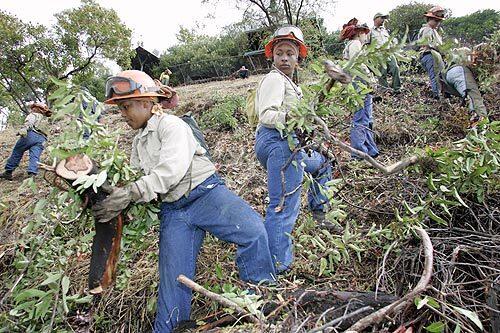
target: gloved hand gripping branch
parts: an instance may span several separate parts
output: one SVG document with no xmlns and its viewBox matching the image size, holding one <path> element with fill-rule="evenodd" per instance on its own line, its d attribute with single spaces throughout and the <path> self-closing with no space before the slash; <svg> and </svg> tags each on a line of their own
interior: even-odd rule
<svg viewBox="0 0 500 333">
<path fill-rule="evenodd" d="M 108 222 L 119 215 L 130 203 L 135 202 L 141 198 L 141 193 L 136 183 L 133 183 L 125 187 L 115 187 L 106 183 L 101 187 L 104 192 L 110 194 L 105 199 L 93 205 L 92 209 L 95 220 L 102 223 Z"/>
</svg>

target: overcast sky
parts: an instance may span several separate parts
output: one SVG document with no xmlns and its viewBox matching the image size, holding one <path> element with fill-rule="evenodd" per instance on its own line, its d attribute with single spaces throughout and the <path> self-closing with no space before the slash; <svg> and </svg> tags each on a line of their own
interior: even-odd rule
<svg viewBox="0 0 500 333">
<path fill-rule="evenodd" d="M 163 52 L 177 42 L 175 37 L 180 25 L 191 28 L 202 27 L 201 31 L 210 35 L 215 35 L 219 33 L 221 28 L 232 23 L 238 22 L 241 18 L 241 12 L 237 10 L 235 6 L 230 6 L 231 0 L 220 0 L 221 4 L 216 7 L 212 5 L 202 5 L 200 0 L 165 0 L 161 1 L 153 0 L 142 1 L 138 0 L 97 0 L 97 2 L 106 7 L 115 9 L 126 25 L 133 30 L 133 42 L 136 46 L 139 41 L 143 42 L 145 48 L 151 51 L 156 50 Z M 336 5 L 323 14 L 328 31 L 338 30 L 343 23 L 356 16 L 360 22 L 365 22 L 371 25 L 373 15 L 377 12 L 387 12 L 399 5 L 412 2 L 411 0 L 405 1 L 385 0 L 369 1 L 339 0 Z M 0 8 L 14 14 L 23 20 L 49 25 L 55 22 L 53 15 L 62 10 L 78 6 L 80 0 L 52 0 L 48 1 L 32 0 L 1 0 Z M 493 9 L 500 10 L 500 0 L 440 0 L 439 5 L 452 10 L 454 16 L 462 16 L 483 9 Z M 432 0 L 422 0 L 422 2 L 435 2 Z"/>
</svg>

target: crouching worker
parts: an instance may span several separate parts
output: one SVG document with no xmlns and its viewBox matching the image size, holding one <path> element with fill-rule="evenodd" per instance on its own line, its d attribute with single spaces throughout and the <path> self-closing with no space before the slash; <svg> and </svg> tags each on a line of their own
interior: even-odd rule
<svg viewBox="0 0 500 333">
<path fill-rule="evenodd" d="M 138 132 L 133 141 L 130 163 L 144 172 L 145 176 L 125 187 L 114 187 L 107 198 L 93 208 L 96 221 L 107 222 L 116 216 L 132 202 L 141 203 L 150 202 L 158 197 L 162 201 L 160 214 L 159 271 L 160 281 L 154 332 L 172 332 L 179 322 L 190 319 L 192 291 L 175 280 L 182 274 L 194 280 L 196 261 L 206 232 L 210 232 L 218 238 L 238 245 L 236 258 L 241 279 L 250 282 L 273 281 L 275 274 L 262 217 L 243 200 L 227 189 L 222 179 L 216 174 L 214 165 L 205 154 L 206 152 L 195 138 L 190 127 L 178 117 L 163 113 L 160 101 L 164 96 L 158 85 L 143 71 L 128 70 L 108 79 L 106 83 L 106 104 L 116 104 L 130 127 Z"/>
<path fill-rule="evenodd" d="M 27 171 L 29 176 L 34 176 L 38 174 L 38 162 L 40 161 L 40 157 L 44 149 L 44 144 L 49 133 L 49 126 L 47 118 L 52 115 L 52 111 L 45 105 L 41 103 L 34 103 L 30 106 L 31 112 L 26 118 L 24 125 L 19 131 L 18 134 L 20 137 L 15 146 L 6 164 L 4 173 L 0 174 L 0 179 L 13 180 L 12 173 L 18 167 L 23 156 L 26 151 L 29 151 L 29 162 Z"/>
<path fill-rule="evenodd" d="M 440 74 L 440 80 L 442 91 L 445 96 L 453 95 L 454 96 L 461 97 L 464 105 L 468 99 L 469 105 L 469 109 L 471 116 L 470 121 L 472 125 L 487 117 L 487 111 L 477 83 L 472 70 L 477 63 L 482 60 L 473 56 L 478 53 L 471 53 L 471 49 L 465 48 L 457 49 L 451 51 L 455 56 L 449 67 L 443 70 Z"/>
</svg>

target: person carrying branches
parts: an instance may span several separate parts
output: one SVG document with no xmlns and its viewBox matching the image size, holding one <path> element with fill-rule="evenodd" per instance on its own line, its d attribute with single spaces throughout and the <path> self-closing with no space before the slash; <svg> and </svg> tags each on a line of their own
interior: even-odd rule
<svg viewBox="0 0 500 333">
<path fill-rule="evenodd" d="M 366 94 L 364 100 L 364 106 L 353 114 L 350 137 L 352 147 L 367 154 L 372 157 L 377 157 L 380 153 L 374 140 L 373 129 L 373 96 L 370 94 Z M 344 25 L 340 35 L 340 40 L 348 40 L 343 52 L 343 59 L 350 60 L 360 52 L 370 30 L 366 24 L 362 25 L 358 25 L 358 20 L 354 18 Z M 370 70 L 363 64 L 362 68 L 366 73 L 367 77 L 372 77 Z M 364 84 L 371 84 L 358 77 L 356 80 Z M 360 157 L 355 154 L 351 154 L 353 158 L 357 159 Z"/>
<path fill-rule="evenodd" d="M 438 79 L 438 75 L 443 68 L 442 66 L 443 60 L 438 48 L 444 43 L 438 31 L 440 24 L 445 16 L 445 10 L 439 6 L 434 6 L 423 16 L 426 17 L 427 23 L 423 25 L 418 34 L 418 40 L 423 42 L 420 48 L 420 61 L 423 68 L 427 71 L 431 85 L 432 93 L 434 99 L 440 99 L 440 87 Z"/>
<path fill-rule="evenodd" d="M 145 175 L 125 187 L 107 187 L 108 197 L 92 207 L 95 220 L 104 223 L 114 218 L 131 203 L 147 203 L 158 198 L 161 202 L 160 212 L 159 271 L 160 279 L 154 332 L 172 332 L 179 322 L 190 319 L 192 290 L 178 282 L 177 278 L 182 275 L 194 280 L 197 257 L 207 231 L 220 239 L 235 244 L 238 248 L 236 258 L 241 280 L 256 283 L 275 280 L 275 270 L 269 249 L 268 238 L 261 216 L 225 186 L 223 180 L 216 174 L 214 165 L 188 125 L 178 117 L 164 113 L 162 109 L 161 100 L 168 97 L 167 90 L 157 84 L 144 71 L 128 70 L 109 78 L 106 83 L 106 104 L 116 104 L 130 127 L 138 131 L 132 143 L 131 165 L 141 169 Z"/>
<path fill-rule="evenodd" d="M 270 202 L 266 210 L 265 225 L 268 234 L 271 253 L 275 261 L 278 273 L 284 272 L 290 268 L 293 260 L 292 241 L 290 237 L 300 210 L 300 196 L 304 171 L 313 175 L 314 181 L 308 192 L 308 205 L 315 219 L 321 227 L 333 227 L 324 217 L 328 207 L 328 200 L 324 194 L 325 185 L 331 178 L 331 164 L 323 155 L 311 149 L 306 150 L 298 148 L 297 133 L 286 133 L 282 131 L 287 120 L 287 116 L 292 109 L 296 107 L 302 96 L 301 88 L 291 79 L 295 70 L 303 59 L 307 56 L 307 50 L 301 30 L 294 26 L 286 26 L 277 29 L 272 38 L 265 46 L 265 54 L 267 58 L 273 60 L 273 70 L 264 77 L 259 84 L 255 98 L 255 108 L 258 115 L 258 124 L 256 132 L 255 150 L 257 158 L 267 172 L 267 183 Z M 295 148 L 291 148 L 289 141 Z"/>
<path fill-rule="evenodd" d="M 26 118 L 23 126 L 17 133 L 20 137 L 16 143 L 10 156 L 5 166 L 5 171 L 0 176 L 0 178 L 11 181 L 13 180 L 13 171 L 18 167 L 23 156 L 26 151 L 29 151 L 29 162 L 27 172 L 29 177 L 38 175 L 40 157 L 45 147 L 45 143 L 50 132 L 47 118 L 51 117 L 52 112 L 45 104 L 39 103 L 33 103 L 30 107 L 31 112 Z"/>
</svg>

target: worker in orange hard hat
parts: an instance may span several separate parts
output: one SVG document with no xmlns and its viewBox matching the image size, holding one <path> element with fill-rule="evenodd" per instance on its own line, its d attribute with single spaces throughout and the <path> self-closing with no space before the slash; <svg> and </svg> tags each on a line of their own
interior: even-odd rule
<svg viewBox="0 0 500 333">
<path fill-rule="evenodd" d="M 274 282 L 275 272 L 262 217 L 245 202 L 226 187 L 223 180 L 215 173 L 215 167 L 201 141 L 194 133 L 194 129 L 178 117 L 162 112 L 161 100 L 170 94 L 144 72 L 129 70 L 109 78 L 106 83 L 106 104 L 116 104 L 130 127 L 139 131 L 133 141 L 130 161 L 133 166 L 142 170 L 145 175 L 126 187 L 115 187 L 109 190 L 109 197 L 92 207 L 96 221 L 107 222 L 117 215 L 132 202 L 143 203 L 157 199 L 161 201 L 160 213 L 159 270 L 160 281 L 154 332 L 172 332 L 180 321 L 189 320 L 191 307 L 191 290 L 180 285 L 176 279 L 181 274 L 194 280 L 197 257 L 207 231 L 221 240 L 236 244 L 238 248 L 236 257 L 241 279 L 254 283 L 265 281 Z"/>
<path fill-rule="evenodd" d="M 434 6 L 424 15 L 427 21 L 420 30 L 418 35 L 418 39 L 423 42 L 423 43 L 420 49 L 420 60 L 422 65 L 426 70 L 429 76 L 433 96 L 436 100 L 440 98 L 440 87 L 438 81 L 438 75 L 443 68 L 444 64 L 442 57 L 439 51 L 439 48 L 443 43 L 442 39 L 438 31 L 440 24 L 445 18 L 445 9 L 439 6 Z"/>
<path fill-rule="evenodd" d="M 301 151 L 297 154 L 293 153 L 288 143 L 288 139 L 297 143 L 297 137 L 295 133 L 282 133 L 279 128 L 284 128 L 289 114 L 297 107 L 302 96 L 301 88 L 293 80 L 294 71 L 298 65 L 307 55 L 307 49 L 302 32 L 297 26 L 286 26 L 277 29 L 272 38 L 265 46 L 265 56 L 273 61 L 273 70 L 260 81 L 255 95 L 255 109 L 258 116 L 258 124 L 256 135 L 255 149 L 257 158 L 267 172 L 267 182 L 270 201 L 266 211 L 265 226 L 268 233 L 270 249 L 279 274 L 289 269 L 293 261 L 293 247 L 291 234 L 300 211 L 300 200 L 301 186 L 305 171 L 313 175 L 314 181 L 308 191 L 308 203 L 309 209 L 320 226 L 331 226 L 325 218 L 325 214 L 328 207 L 328 200 L 323 194 L 324 185 L 331 179 L 331 164 L 324 156 L 313 150 Z M 290 163 L 291 157 L 295 162 Z"/>
<path fill-rule="evenodd" d="M 18 134 L 20 137 L 15 146 L 6 164 L 4 173 L 0 174 L 0 179 L 13 180 L 12 173 L 18 167 L 23 156 L 26 151 L 29 151 L 29 162 L 27 171 L 29 176 L 35 176 L 38 172 L 38 163 L 44 148 L 44 144 L 49 134 L 49 124 L 47 120 L 52 114 L 52 112 L 45 104 L 36 102 L 31 104 L 30 107 L 31 113 L 26 117 L 24 125 L 19 131 Z"/>
</svg>

